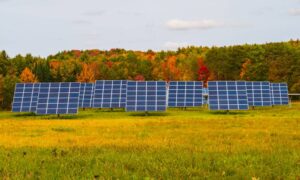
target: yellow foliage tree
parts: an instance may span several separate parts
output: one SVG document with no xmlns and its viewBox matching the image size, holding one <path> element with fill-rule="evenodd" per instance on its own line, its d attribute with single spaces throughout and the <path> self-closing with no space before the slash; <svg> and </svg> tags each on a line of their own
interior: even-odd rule
<svg viewBox="0 0 300 180">
<path fill-rule="evenodd" d="M 31 83 L 38 82 L 38 81 L 36 77 L 28 67 L 26 67 L 22 72 L 20 76 L 21 83 L 22 82 L 27 83 Z"/>
<path fill-rule="evenodd" d="M 77 81 L 80 82 L 94 82 L 95 80 L 95 74 L 92 67 L 91 68 L 88 64 L 84 63 L 82 65 L 82 69 L 81 73 L 77 76 Z"/>
<path fill-rule="evenodd" d="M 244 80 L 249 80 L 249 77 L 245 76 L 247 75 L 247 71 L 249 70 L 249 66 L 251 66 L 251 60 L 250 59 L 246 59 L 246 60 L 242 65 L 241 71 L 240 74 L 240 78 Z"/>
</svg>

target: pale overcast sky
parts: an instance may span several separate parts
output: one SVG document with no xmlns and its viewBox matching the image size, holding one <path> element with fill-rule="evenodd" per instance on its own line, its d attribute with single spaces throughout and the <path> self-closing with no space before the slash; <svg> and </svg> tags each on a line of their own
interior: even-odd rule
<svg viewBox="0 0 300 180">
<path fill-rule="evenodd" d="M 145 50 L 149 49 L 158 50 L 175 49 L 179 46 L 193 45 L 198 46 L 202 45 L 209 46 L 215 45 L 219 46 L 249 43 L 259 43 L 281 41 L 300 38 L 300 0 L 253 0 L 249 1 L 241 0 L 111 0 L 107 1 L 99 0 L 0 0 L 0 50 L 6 50 L 11 57 L 19 53 L 23 54 L 30 53 L 34 55 L 46 56 L 63 50 L 80 49 L 95 49 L 108 50 L 112 48 L 122 48 L 136 50 Z"/>
</svg>

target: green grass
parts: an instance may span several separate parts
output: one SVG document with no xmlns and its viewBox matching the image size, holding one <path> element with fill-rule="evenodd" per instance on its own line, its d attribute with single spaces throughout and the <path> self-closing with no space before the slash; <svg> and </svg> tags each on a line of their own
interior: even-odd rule
<svg viewBox="0 0 300 180">
<path fill-rule="evenodd" d="M 248 111 L 212 112 L 202 108 L 189 108 L 185 111 L 174 108 L 165 113 L 151 113 L 147 116 L 143 113 L 127 113 L 120 110 L 111 111 L 107 110 L 91 110 L 81 111 L 77 116 L 37 116 L 25 113 L 19 114 L 8 112 L 0 112 L 0 178 L 5 179 L 131 179 L 248 179 L 254 178 L 265 179 L 295 179 L 300 178 L 300 104 L 293 104 L 293 107 L 276 107 L 258 108 Z"/>
</svg>

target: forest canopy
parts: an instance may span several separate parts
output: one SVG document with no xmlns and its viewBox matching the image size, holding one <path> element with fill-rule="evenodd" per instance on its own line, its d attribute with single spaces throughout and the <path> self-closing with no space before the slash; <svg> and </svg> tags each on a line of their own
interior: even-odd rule
<svg viewBox="0 0 300 180">
<path fill-rule="evenodd" d="M 110 80 L 124 79 L 131 80 L 163 80 L 167 81 L 176 80 L 197 80 L 206 82 L 209 80 L 239 80 L 256 81 L 287 82 L 289 87 L 289 92 L 300 92 L 300 40 L 292 40 L 285 42 L 260 44 L 217 47 L 194 47 L 180 48 L 176 51 L 163 51 L 155 52 L 151 50 L 145 51 L 135 51 L 120 49 L 112 49 L 107 51 L 97 50 L 77 50 L 63 51 L 45 58 L 39 57 L 35 57 L 30 54 L 24 56 L 20 55 L 10 58 L 4 50 L 0 52 L 0 104 L 2 108 L 10 108 L 12 100 L 15 84 L 19 82 L 92 82 L 103 79 Z"/>
</svg>

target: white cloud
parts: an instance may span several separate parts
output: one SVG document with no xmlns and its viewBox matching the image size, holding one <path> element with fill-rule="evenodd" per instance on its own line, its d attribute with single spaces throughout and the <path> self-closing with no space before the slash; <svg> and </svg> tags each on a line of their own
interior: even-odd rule
<svg viewBox="0 0 300 180">
<path fill-rule="evenodd" d="M 163 45 L 163 49 L 168 50 L 177 50 L 178 48 L 190 46 L 188 45 L 191 45 L 185 42 L 167 42 Z"/>
<path fill-rule="evenodd" d="M 223 23 L 220 23 L 213 20 L 189 20 L 191 21 L 186 20 L 172 19 L 174 20 L 169 20 L 166 24 L 167 28 L 171 29 L 172 30 L 181 30 L 198 29 L 209 29 L 223 26 Z"/>
<path fill-rule="evenodd" d="M 81 20 L 80 19 L 72 21 L 73 24 L 81 24 L 79 25 L 83 24 L 83 25 L 87 24 L 91 24 L 93 23 L 87 20 Z"/>
<path fill-rule="evenodd" d="M 106 13 L 105 12 L 104 10 L 99 10 L 97 11 L 90 11 L 83 13 L 84 15 L 89 16 L 101 16 Z"/>
<path fill-rule="evenodd" d="M 300 16 L 300 8 L 296 9 L 291 9 L 289 10 L 289 14 L 295 16 Z"/>
</svg>

